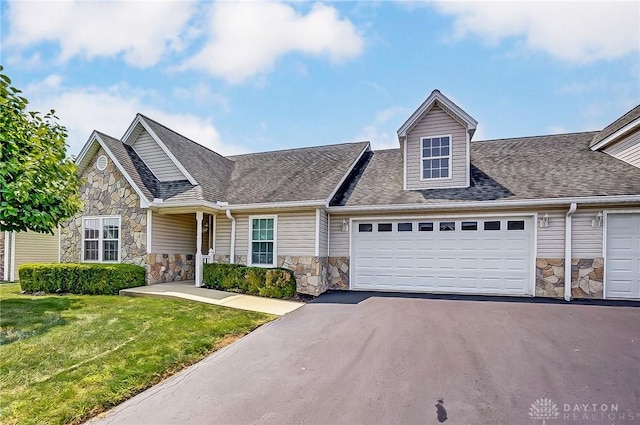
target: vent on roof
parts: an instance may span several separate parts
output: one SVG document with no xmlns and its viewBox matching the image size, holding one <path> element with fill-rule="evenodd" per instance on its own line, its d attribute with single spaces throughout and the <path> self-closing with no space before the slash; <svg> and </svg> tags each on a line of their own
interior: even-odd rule
<svg viewBox="0 0 640 425">
<path fill-rule="evenodd" d="M 105 170 L 107 166 L 107 157 L 104 155 L 100 155 L 97 160 L 96 163 L 96 168 L 101 171 Z"/>
</svg>

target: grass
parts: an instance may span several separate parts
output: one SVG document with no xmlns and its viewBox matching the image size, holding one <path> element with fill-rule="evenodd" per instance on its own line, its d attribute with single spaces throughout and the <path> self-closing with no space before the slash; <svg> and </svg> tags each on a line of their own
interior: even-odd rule
<svg viewBox="0 0 640 425">
<path fill-rule="evenodd" d="M 246 334 L 276 316 L 180 300 L 111 296 L 55 295 L 35 296 L 21 295 L 19 284 L 0 285 L 0 424 L 75 424 L 108 409 Z"/>
</svg>

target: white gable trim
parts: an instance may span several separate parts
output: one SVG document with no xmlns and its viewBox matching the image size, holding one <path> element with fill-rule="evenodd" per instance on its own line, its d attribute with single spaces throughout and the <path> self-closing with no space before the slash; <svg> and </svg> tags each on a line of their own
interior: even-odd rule
<svg viewBox="0 0 640 425">
<path fill-rule="evenodd" d="M 640 117 L 639 117 L 620 129 L 604 139 L 590 148 L 593 151 L 601 149 L 605 147 L 624 135 L 629 132 L 640 126 Z"/>
<path fill-rule="evenodd" d="M 439 101 L 457 115 L 467 126 L 467 130 L 470 131 L 475 130 L 478 122 L 444 95 L 437 90 L 434 90 L 431 94 L 409 118 L 400 128 L 397 133 L 398 137 L 402 139 L 406 138 L 408 132 L 415 126 L 425 113 L 429 111 L 436 101 Z"/>
<path fill-rule="evenodd" d="M 198 183 L 190 174 L 186 169 L 176 158 L 168 148 L 151 128 L 143 117 L 138 113 L 123 138 L 123 143 L 130 145 L 132 144 L 134 140 L 130 140 L 134 134 L 135 127 L 139 124 L 151 135 L 154 140 L 170 159 L 187 180 L 193 185 L 198 185 Z"/>
<path fill-rule="evenodd" d="M 140 208 L 147 208 L 151 202 L 149 200 L 135 183 L 131 177 L 126 171 L 100 137 L 95 130 L 76 159 L 76 164 L 80 164 L 79 168 L 79 172 L 83 172 L 87 165 L 82 163 L 89 159 L 85 157 L 90 153 L 92 147 L 96 142 L 100 145 L 122 174 L 130 185 L 138 195 L 140 199 Z"/>
</svg>

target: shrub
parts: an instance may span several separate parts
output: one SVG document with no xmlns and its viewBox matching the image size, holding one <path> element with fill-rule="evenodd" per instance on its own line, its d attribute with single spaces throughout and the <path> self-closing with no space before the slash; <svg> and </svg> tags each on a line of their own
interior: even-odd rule
<svg viewBox="0 0 640 425">
<path fill-rule="evenodd" d="M 70 263 L 42 264 L 24 264 L 19 267 L 20 284 L 23 290 L 31 292 L 66 293 L 97 295 L 115 295 L 122 289 L 145 285 L 145 269 L 141 266 L 129 264 L 82 264 Z"/>
<path fill-rule="evenodd" d="M 281 268 L 269 268 L 249 267 L 233 264 L 204 263 L 203 282 L 207 288 L 215 289 L 274 298 L 290 298 L 294 296 L 296 291 L 296 280 L 293 271 Z"/>
</svg>

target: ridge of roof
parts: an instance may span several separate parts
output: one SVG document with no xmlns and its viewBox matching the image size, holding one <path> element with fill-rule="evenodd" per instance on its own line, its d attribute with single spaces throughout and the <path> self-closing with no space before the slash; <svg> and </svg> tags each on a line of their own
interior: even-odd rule
<svg viewBox="0 0 640 425">
<path fill-rule="evenodd" d="M 330 144 L 315 146 L 308 146 L 296 148 L 281 149 L 270 151 L 255 152 L 249 153 L 226 156 L 225 158 L 232 160 L 236 158 L 251 156 L 263 155 L 270 154 L 279 154 L 289 152 L 296 152 L 304 150 L 340 147 L 338 146 L 357 145 L 362 145 L 369 144 L 369 141 L 362 141 L 358 142 L 348 142 L 344 143 Z"/>
<path fill-rule="evenodd" d="M 469 143 L 483 143 L 496 142 L 517 141 L 521 141 L 526 139 L 543 138 L 556 137 L 585 135 L 590 133 L 594 134 L 598 131 L 585 131 L 581 132 L 560 133 L 554 134 L 548 134 L 529 136 L 524 136 L 508 138 L 491 139 L 481 140 L 473 140 Z"/>
<path fill-rule="evenodd" d="M 141 113 L 136 114 L 148 121 L 150 121 L 159 126 L 160 126 L 185 140 L 190 142 L 196 145 L 201 148 L 203 148 L 218 156 L 222 158 L 227 158 L 222 155 L 208 147 L 197 142 L 189 138 L 161 123 L 156 120 L 149 117 Z"/>
</svg>

